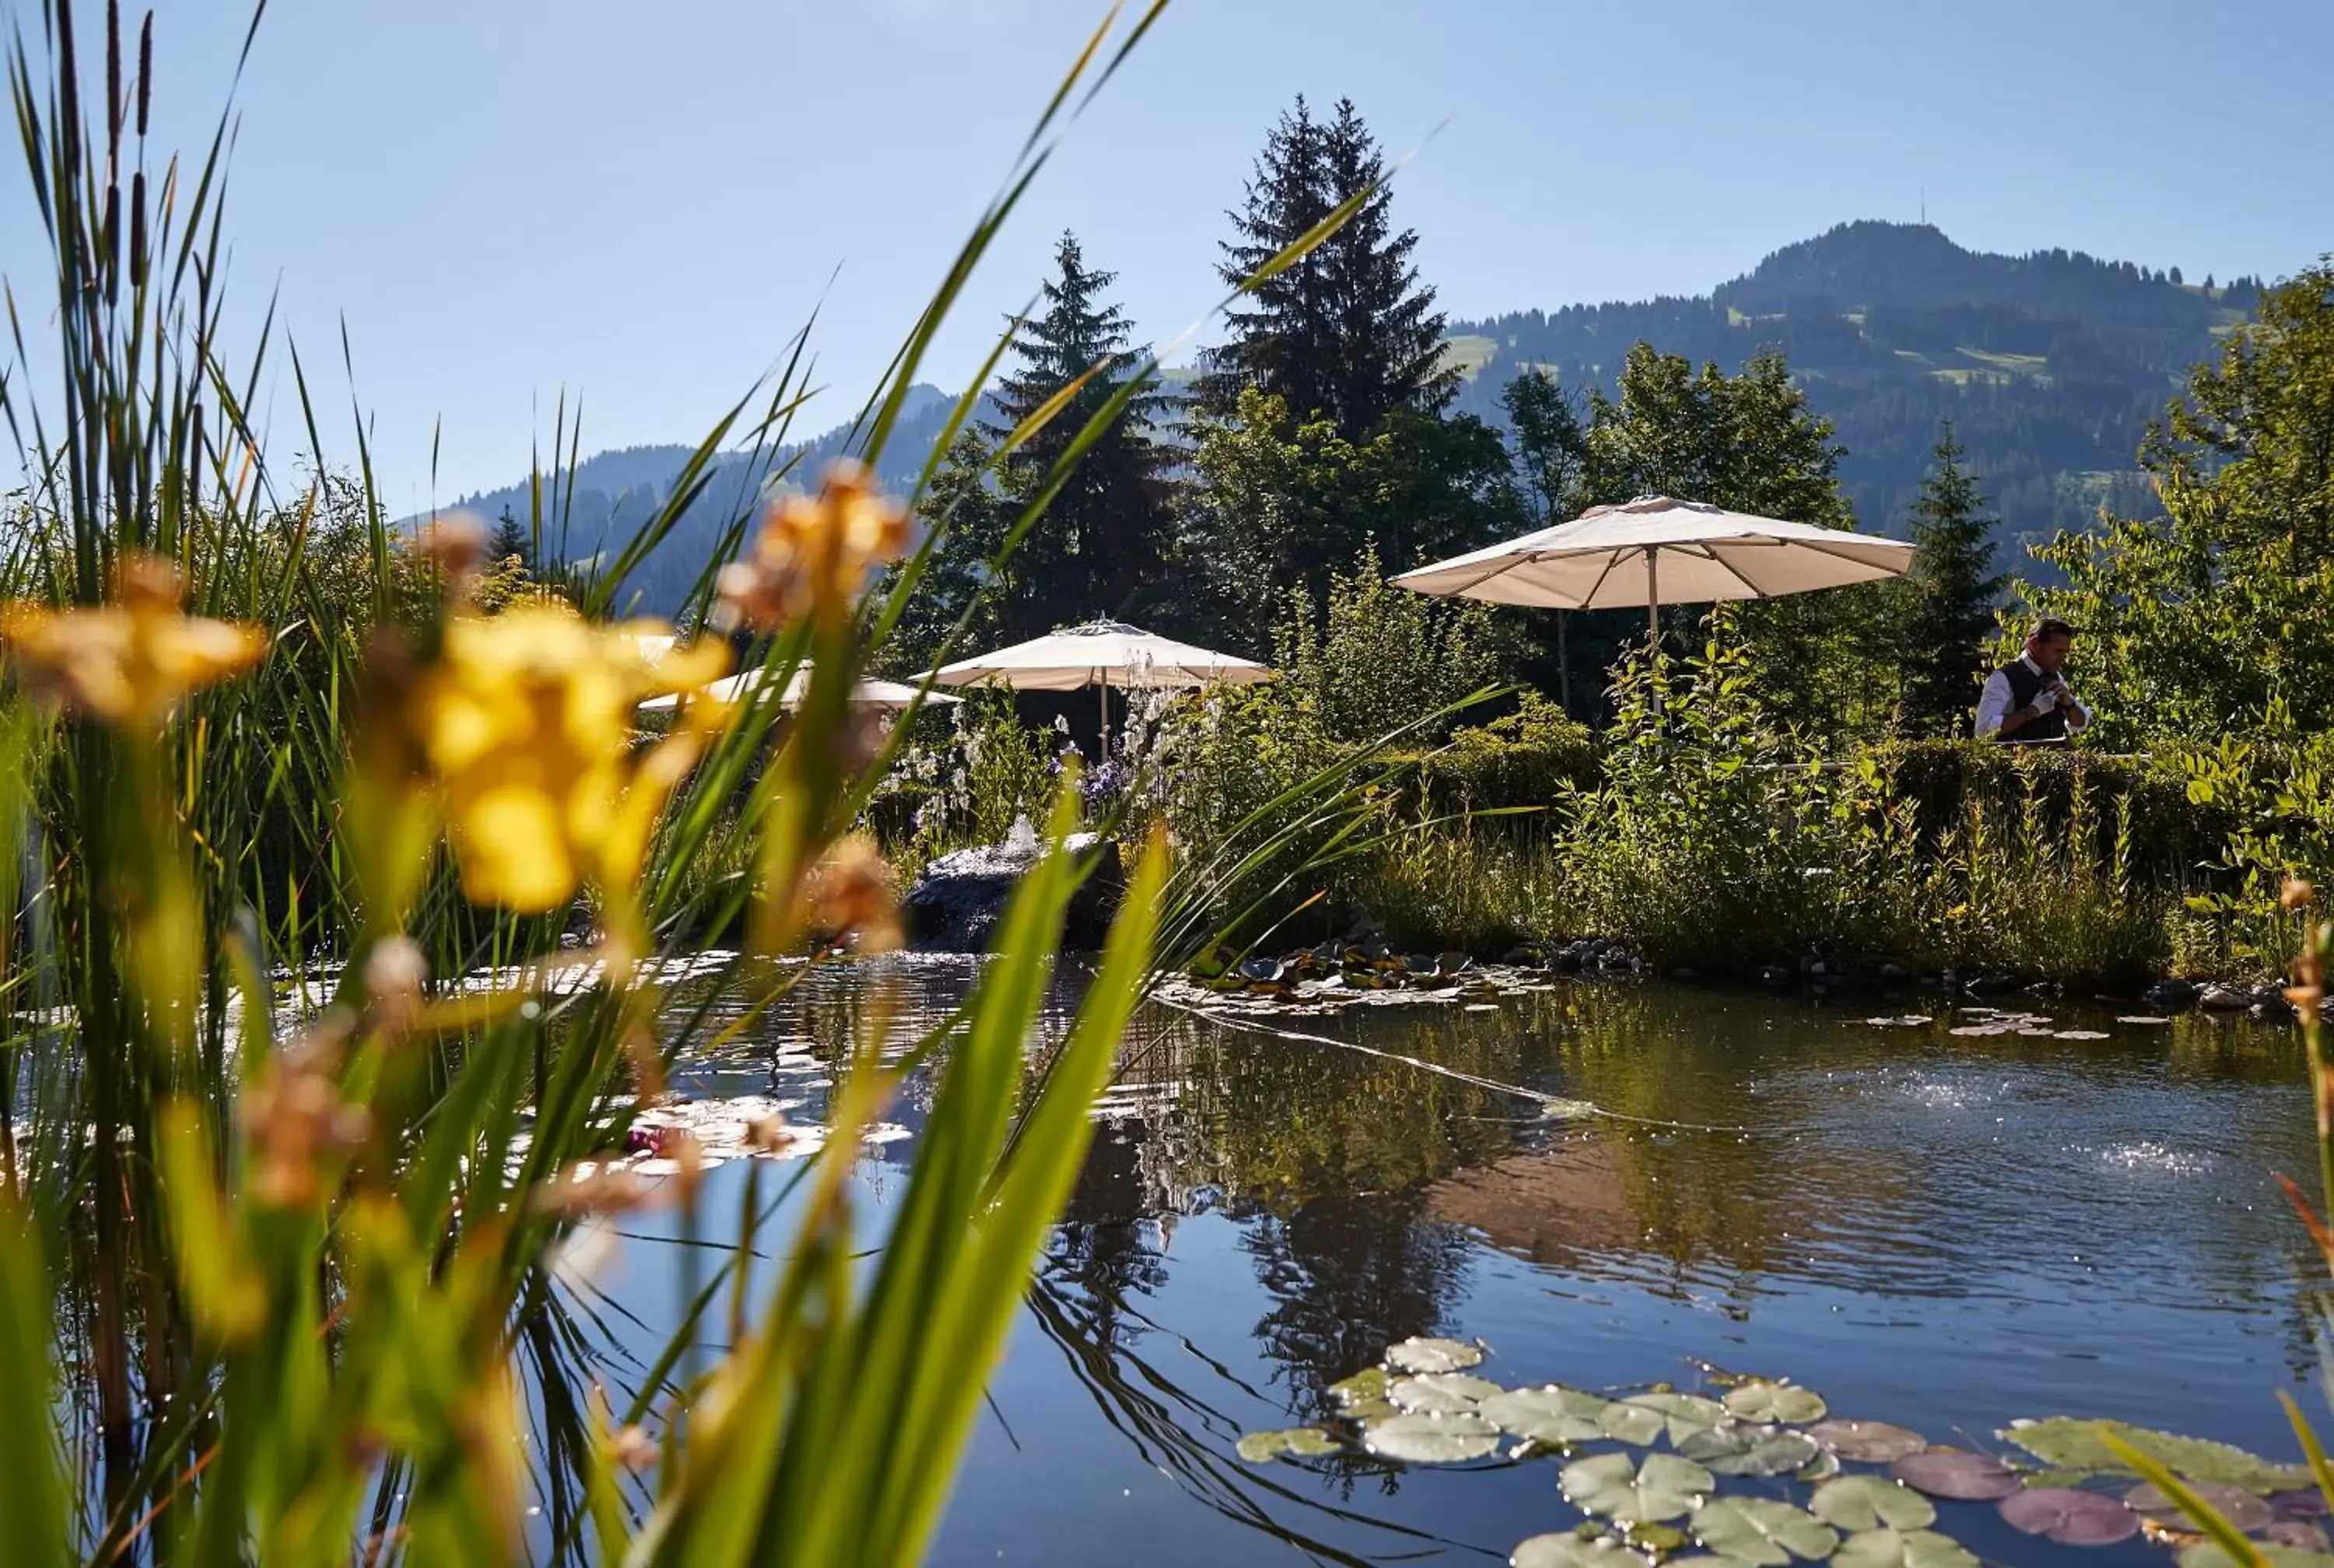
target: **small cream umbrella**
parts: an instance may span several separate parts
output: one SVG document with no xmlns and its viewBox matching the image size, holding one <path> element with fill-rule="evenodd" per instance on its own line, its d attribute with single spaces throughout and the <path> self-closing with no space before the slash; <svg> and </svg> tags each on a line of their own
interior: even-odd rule
<svg viewBox="0 0 2334 1568">
<path fill-rule="evenodd" d="M 1768 598 L 1898 576 L 1909 570 L 1916 552 L 1912 544 L 1889 539 L 1733 512 L 1709 504 L 1652 496 L 1589 509 L 1574 520 L 1395 576 L 1391 582 L 1421 593 L 1518 605 L 1574 610 L 1647 607 L 1650 637 L 1658 640 L 1661 604 Z"/>
<path fill-rule="evenodd" d="M 1163 638 L 1124 623 L 1104 620 L 1057 630 L 1029 641 L 944 666 L 931 677 L 939 685 L 960 688 L 994 683 L 1025 690 L 1069 691 L 1091 685 L 1100 688 L 1104 730 L 1107 729 L 1107 694 L 1111 688 L 1155 689 L 1252 684 L 1275 678 L 1277 672 L 1263 664 Z"/>
<path fill-rule="evenodd" d="M 915 704 L 919 687 L 863 677 L 854 686 L 849 700 L 853 706 L 887 711 L 903 711 Z M 701 694 L 719 702 L 735 702 L 759 689 L 769 678 L 769 671 L 757 667 L 706 684 Z M 782 707 L 792 707 L 800 701 L 807 680 L 808 670 L 797 669 L 779 698 Z M 678 706 L 679 694 L 668 694 L 646 700 L 638 706 L 644 711 L 671 710 Z M 939 692 L 927 693 L 922 700 L 931 705 L 955 705 L 962 699 Z"/>
</svg>

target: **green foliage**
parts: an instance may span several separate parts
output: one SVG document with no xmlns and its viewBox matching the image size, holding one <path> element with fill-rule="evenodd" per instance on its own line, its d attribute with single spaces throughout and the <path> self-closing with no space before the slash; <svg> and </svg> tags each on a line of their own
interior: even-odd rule
<svg viewBox="0 0 2334 1568">
<path fill-rule="evenodd" d="M 1707 362 L 1697 371 L 1688 361 L 1641 342 L 1631 348 L 1619 375 L 1617 398 L 1592 391 L 1583 494 L 1600 504 L 1659 494 L 1820 527 L 1849 527 L 1855 520 L 1837 481 L 1840 449 L 1830 421 L 1815 414 L 1779 351 L 1758 352 L 1733 376 Z M 1872 675 L 1884 596 L 1876 584 L 1752 602 L 1741 611 L 1740 625 L 1758 653 L 1760 692 L 1778 719 L 1817 735 L 1836 736 L 1872 723 L 1881 704 Z M 1668 617 L 1673 625 L 1688 622 L 1694 611 L 1682 608 Z"/>
<path fill-rule="evenodd" d="M 2163 737 L 2212 737 L 2267 725 L 2272 702 L 2282 701 L 2294 726 L 2315 732 L 2334 720 L 2334 263 L 2310 269 L 2263 296 L 2259 321 L 2233 332 L 2217 363 L 2200 366 L 2162 424 L 2152 428 L 2141 455 L 2164 505 L 2160 517 L 2107 517 L 2096 532 L 2063 533 L 2035 554 L 2065 579 L 2063 584 L 2021 583 L 2029 608 L 2074 623 L 2079 686 L 2098 715 L 2096 742 L 2114 746 L 2151 744 Z"/>
<path fill-rule="evenodd" d="M 1523 519 L 1499 434 L 1480 422 L 1395 410 L 1363 438 L 1349 438 L 1327 418 L 1295 419 L 1286 400 L 1250 390 L 1239 393 L 1235 418 L 1197 420 L 1183 555 L 1187 569 L 1206 591 L 1187 595 L 1177 611 L 1196 630 L 1247 647 L 1260 647 L 1286 593 L 1301 588 L 1318 596 L 1327 571 L 1372 546 L 1398 571 L 1511 532 Z"/>
<path fill-rule="evenodd" d="M 1423 798 L 1440 813 L 1552 805 L 1570 787 L 1591 784 L 1600 760 L 1594 736 L 1586 726 L 1571 719 L 1540 693 L 1528 689 L 1519 693 L 1517 711 L 1485 724 L 1454 729 L 1446 746 L 1417 758 Z"/>
<path fill-rule="evenodd" d="M 1284 601 L 1284 616 L 1273 637 L 1279 697 L 1307 707 L 1331 739 L 1348 744 L 1370 741 L 1428 715 L 1435 714 L 1494 684 L 1500 675 L 1502 652 L 1489 608 L 1471 601 L 1432 598 L 1395 587 L 1383 577 L 1374 543 L 1365 543 L 1350 568 L 1331 574 L 1319 614 L 1305 593 L 1292 591 Z"/>
<path fill-rule="evenodd" d="M 1417 236 L 1393 226 L 1383 156 L 1351 101 L 1340 100 L 1329 122 L 1315 120 L 1303 97 L 1278 122 L 1258 160 L 1219 270 L 1225 284 L 1242 287 L 1274 255 L 1353 204 L 1347 220 L 1302 259 L 1246 290 L 1254 304 L 1230 313 L 1230 341 L 1205 354 L 1201 407 L 1219 422 L 1245 418 L 1241 395 L 1251 390 L 1276 399 L 1301 424 L 1323 423 L 1347 443 L 1364 443 L 1397 409 L 1432 415 L 1448 402 L 1460 379 L 1442 355 L 1443 319 L 1411 260 Z M 1349 557 L 1349 550 L 1329 552 L 1332 561 Z"/>
<path fill-rule="evenodd" d="M 997 631 L 1015 641 L 1043 634 L 1054 627 L 1122 612 L 1158 580 L 1170 530 L 1166 472 L 1181 457 L 1155 437 L 1173 401 L 1161 391 L 1148 347 L 1134 346 L 1124 311 L 1104 297 L 1117 274 L 1090 267 L 1075 237 L 1065 232 L 1056 247 L 1054 274 L 1043 284 L 1043 309 L 1018 323 L 1011 352 L 1015 365 L 994 390 L 997 417 L 980 429 L 997 451 L 1000 495 L 1007 511 L 1017 517 L 1051 490 L 1044 522 L 1005 559 L 994 548 Z M 1059 480 L 1053 472 L 1073 440 L 1124 392 L 1124 409 Z"/>
<path fill-rule="evenodd" d="M 1912 540 L 1920 552 L 1891 609 L 1895 663 L 1903 686 L 1903 723 L 1916 735 L 1969 734 L 1970 717 L 1983 674 L 1985 645 L 2004 578 L 1992 571 L 1993 520 L 1974 477 L 1963 466 L 1963 452 L 1947 422 L 1934 450 L 1934 464 L 1912 510 Z"/>
</svg>

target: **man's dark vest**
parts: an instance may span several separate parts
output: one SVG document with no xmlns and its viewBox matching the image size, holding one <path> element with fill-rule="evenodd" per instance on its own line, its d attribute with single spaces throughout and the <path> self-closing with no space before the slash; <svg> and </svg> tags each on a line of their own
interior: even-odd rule
<svg viewBox="0 0 2334 1568">
<path fill-rule="evenodd" d="M 2005 744 L 2032 744 L 2064 740 L 2068 734 L 2065 712 L 2054 707 L 2046 715 L 2031 718 L 2012 735 L 1997 731 L 1994 738 Z M 2000 672 L 2006 679 L 2010 688 L 2012 713 L 2029 709 L 2042 689 L 2045 678 L 2032 670 L 2022 658 L 2003 666 Z"/>
</svg>

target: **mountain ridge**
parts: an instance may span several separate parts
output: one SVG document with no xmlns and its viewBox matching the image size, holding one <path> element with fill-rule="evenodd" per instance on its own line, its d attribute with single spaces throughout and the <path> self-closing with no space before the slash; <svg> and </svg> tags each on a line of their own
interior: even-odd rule
<svg viewBox="0 0 2334 1568">
<path fill-rule="evenodd" d="M 1467 374 L 1453 407 L 1505 427 L 1499 391 L 1528 366 L 1553 371 L 1567 390 L 1611 391 L 1624 355 L 1635 341 L 1731 371 L 1762 349 L 1781 349 L 1814 410 L 1832 419 L 1843 447 L 1840 479 L 1865 530 L 1900 533 L 1943 419 L 1950 418 L 1998 517 L 2008 566 L 2018 546 L 2089 522 L 2102 506 L 2132 511 L 2155 505 L 2135 455 L 2145 428 L 2251 305 L 2258 282 L 2193 285 L 2165 273 L 2057 248 L 2014 255 L 1969 250 L 1930 225 L 1857 219 L 1781 248 L 1708 293 L 1527 310 L 1448 323 L 1446 345 Z M 603 550 L 663 505 L 693 448 L 675 443 L 609 449 L 545 479 L 546 531 L 572 559 Z M 670 613 L 699 573 L 727 524 L 786 465 L 810 474 L 849 446 L 849 425 L 764 454 L 720 453 L 705 494 L 633 578 L 642 606 Z M 917 384 L 876 469 L 888 486 L 904 490 L 921 469 L 955 400 L 939 387 Z M 522 520 L 533 512 L 531 486 L 524 483 L 467 495 L 456 505 L 494 520 L 506 505 Z"/>
</svg>

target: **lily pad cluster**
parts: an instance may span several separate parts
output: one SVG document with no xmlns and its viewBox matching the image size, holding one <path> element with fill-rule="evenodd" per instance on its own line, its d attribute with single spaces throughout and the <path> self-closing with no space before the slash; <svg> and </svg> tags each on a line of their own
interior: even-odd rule
<svg viewBox="0 0 2334 1568">
<path fill-rule="evenodd" d="M 1325 1425 L 1250 1434 L 1239 1451 L 1253 1463 L 1354 1452 L 1411 1466 L 1559 1458 L 1558 1490 L 1587 1518 L 1576 1528 L 1534 1536 L 1514 1549 L 1513 1568 L 1640 1568 L 1698 1548 L 1678 1561 L 1767 1568 L 1820 1563 L 1837 1568 L 1979 1568 L 1976 1557 L 1938 1527 L 1937 1501 L 1992 1505 L 2012 1528 L 2063 1546 L 2108 1545 L 2144 1534 L 2180 1553 L 2179 1568 L 2234 1568 L 2223 1554 L 2101 1436 L 2103 1430 L 2170 1471 L 2235 1527 L 2253 1536 L 2276 1568 L 2334 1568 L 2321 1519 L 2327 1510 L 2304 1472 L 2224 1445 L 2126 1425 L 2062 1418 L 2016 1423 L 1998 1434 L 2012 1449 L 2007 1457 L 1941 1444 L 1893 1422 L 1836 1417 L 1818 1392 L 1785 1380 L 1716 1373 L 1707 1394 L 1664 1386 L 1615 1395 L 1557 1384 L 1509 1388 L 1480 1374 L 1483 1347 L 1451 1339 L 1414 1338 L 1390 1347 L 1381 1363 L 1330 1387 L 1337 1418 Z"/>
<path fill-rule="evenodd" d="M 2093 1041 L 2109 1038 L 2107 1033 L 2097 1030 L 2062 1028 L 2042 1014 L 1974 1006 L 1959 1009 L 1966 1022 L 1950 1027 L 1949 1034 L 1961 1037 L 1982 1037 L 2010 1035 L 2076 1041 Z"/>
<path fill-rule="evenodd" d="M 1376 945 L 1367 948 L 1330 944 L 1279 957 L 1248 958 L 1237 964 L 1201 964 L 1190 977 L 1174 977 L 1165 984 L 1171 998 L 1213 1010 L 1270 1015 L 1326 1015 L 1358 1006 L 1432 1005 L 1494 1005 L 1504 998 L 1556 989 L 1546 973 L 1507 965 L 1484 965 L 1461 954 L 1400 954 Z"/>
</svg>

